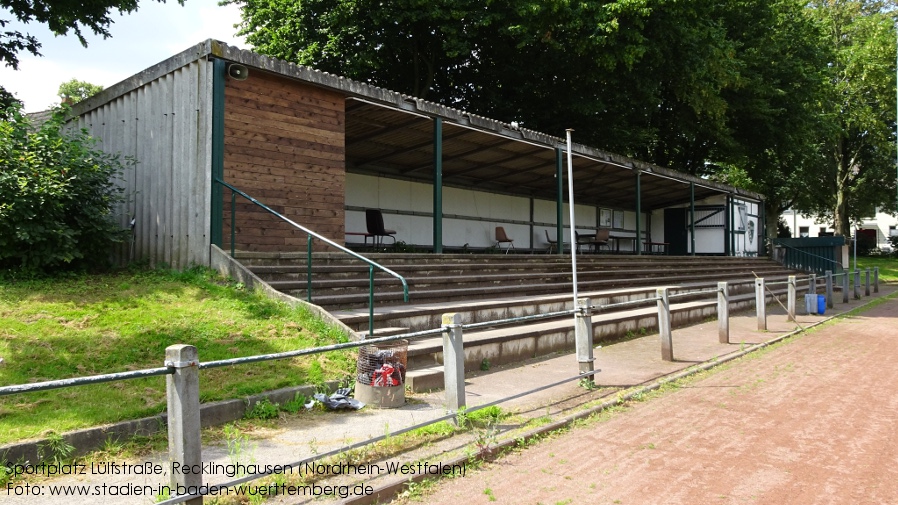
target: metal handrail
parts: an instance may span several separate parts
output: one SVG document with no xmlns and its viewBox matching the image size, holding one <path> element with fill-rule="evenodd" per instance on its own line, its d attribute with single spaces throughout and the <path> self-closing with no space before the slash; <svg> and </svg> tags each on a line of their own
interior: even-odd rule
<svg viewBox="0 0 898 505">
<path fill-rule="evenodd" d="M 312 271 L 312 237 L 317 238 L 325 243 L 366 263 L 369 267 L 369 336 L 373 335 L 374 319 L 374 267 L 400 280 L 403 286 L 403 298 L 406 304 L 409 300 L 409 291 L 408 284 L 405 278 L 392 270 L 361 255 L 291 220 L 228 183 L 216 178 L 214 181 L 226 187 L 232 191 L 231 211 L 231 239 L 230 250 L 232 259 L 235 254 L 235 231 L 236 195 L 240 195 L 256 205 L 294 227 L 308 233 L 307 260 L 307 301 L 312 302 L 312 289 L 311 285 Z"/>
<path fill-rule="evenodd" d="M 778 243 L 774 245 L 794 252 L 811 258 L 815 258 L 831 264 L 835 265 L 834 272 L 844 269 L 838 261 L 815 254 L 791 246 L 784 244 Z M 804 267 L 811 270 L 815 270 L 808 265 L 804 265 L 800 263 L 796 264 L 796 262 L 790 262 L 790 266 L 795 266 Z M 783 260 L 784 266 L 786 262 L 785 257 Z"/>
</svg>

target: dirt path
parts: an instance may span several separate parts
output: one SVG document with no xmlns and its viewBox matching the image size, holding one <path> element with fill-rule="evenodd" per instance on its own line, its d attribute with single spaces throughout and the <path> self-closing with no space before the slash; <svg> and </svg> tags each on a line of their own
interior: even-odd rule
<svg viewBox="0 0 898 505">
<path fill-rule="evenodd" d="M 465 477 L 436 485 L 423 500 L 435 504 L 543 503 L 547 504 L 898 504 L 898 299 L 892 299 L 854 318 L 819 328 L 769 352 L 753 356 L 653 400 L 639 404 L 603 423 L 594 423 L 505 458 Z"/>
</svg>

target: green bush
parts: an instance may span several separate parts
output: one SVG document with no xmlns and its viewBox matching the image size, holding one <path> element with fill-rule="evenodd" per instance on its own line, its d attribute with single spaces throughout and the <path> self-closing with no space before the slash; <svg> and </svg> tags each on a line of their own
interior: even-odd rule
<svg viewBox="0 0 898 505">
<path fill-rule="evenodd" d="M 127 232 L 113 221 L 113 207 L 122 200 L 122 190 L 114 183 L 129 162 L 99 150 L 86 131 L 69 128 L 65 123 L 66 109 L 59 109 L 49 121 L 41 125 L 32 125 L 19 106 L 13 104 L 0 122 L 0 271 L 16 271 L 26 273 L 46 273 L 67 268 L 92 268 L 108 263 L 111 243 L 124 240 Z"/>
</svg>

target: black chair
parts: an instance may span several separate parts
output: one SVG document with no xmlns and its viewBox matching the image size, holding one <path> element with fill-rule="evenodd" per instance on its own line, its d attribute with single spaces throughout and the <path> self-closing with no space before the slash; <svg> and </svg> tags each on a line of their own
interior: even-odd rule
<svg viewBox="0 0 898 505">
<path fill-rule="evenodd" d="M 383 217 L 381 211 L 377 209 L 366 209 L 366 219 L 367 233 L 373 237 L 374 244 L 381 247 L 382 243 L 383 237 L 388 237 L 393 239 L 394 244 L 396 240 L 395 237 L 396 231 L 385 229 Z"/>
<path fill-rule="evenodd" d="M 549 235 L 548 230 L 543 230 L 545 231 L 546 239 L 548 246 L 546 253 L 550 254 L 556 251 L 557 247 L 557 240 L 552 240 Z"/>
<path fill-rule="evenodd" d="M 596 231 L 595 236 L 593 240 L 593 244 L 596 253 L 602 247 L 608 247 L 610 251 L 609 241 L 610 243 L 610 230 L 606 228 L 601 228 Z"/>
<path fill-rule="evenodd" d="M 504 227 L 498 226 L 495 228 L 496 242 L 497 242 L 496 247 L 501 250 L 501 244 L 504 243 L 508 244 L 508 246 L 505 250 L 506 255 L 510 250 L 514 249 L 513 239 L 509 238 L 506 233 Z"/>
</svg>

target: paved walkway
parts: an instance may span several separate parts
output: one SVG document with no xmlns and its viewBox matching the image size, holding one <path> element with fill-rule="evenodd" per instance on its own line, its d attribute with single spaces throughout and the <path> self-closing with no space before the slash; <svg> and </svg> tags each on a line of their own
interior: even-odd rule
<svg viewBox="0 0 898 505">
<path fill-rule="evenodd" d="M 255 433 L 250 445 L 239 453 L 220 446 L 204 447 L 204 460 L 224 464 L 236 462 L 264 465 L 290 464 L 310 456 L 323 453 L 349 443 L 360 442 L 445 415 L 441 391 L 427 394 L 410 395 L 408 404 L 402 408 L 390 410 L 365 409 L 361 411 L 301 416 L 283 423 L 276 428 Z M 626 387 L 644 384 L 696 364 L 723 357 L 755 343 L 762 342 L 796 330 L 795 323 L 787 321 L 783 310 L 773 305 L 768 307 L 768 331 L 759 333 L 754 313 L 733 315 L 730 322 L 731 344 L 718 344 L 716 320 L 673 331 L 675 362 L 662 361 L 658 335 L 649 335 L 596 349 L 597 383 L 603 386 Z M 476 406 L 576 376 L 578 367 L 574 355 L 565 355 L 536 360 L 514 367 L 501 367 L 469 376 L 466 381 L 467 405 Z M 0 494 L 6 504 L 109 504 L 108 486 L 146 485 L 148 491 L 168 480 L 168 476 L 101 475 L 87 471 L 87 475 L 40 481 L 40 496 L 14 496 L 22 489 L 0 489 Z M 576 405 L 595 399 L 609 392 L 585 391 L 575 381 L 502 404 L 503 410 L 515 412 L 523 416 L 560 416 Z M 403 463 L 424 459 L 437 460 L 471 441 L 460 436 L 456 441 L 417 449 L 394 460 Z M 869 302 L 869 298 L 842 304 L 837 300 L 836 307 L 824 316 L 799 316 L 798 323 L 804 327 Z M 90 486 L 92 497 L 80 493 L 74 497 L 51 496 L 49 485 L 73 484 Z M 155 502 L 154 492 L 148 496 L 114 497 L 116 504 L 146 504 Z M 396 479 L 395 474 L 363 481 L 376 488 Z M 214 484 L 230 480 L 225 474 L 204 477 L 204 482 Z M 150 455 L 145 460 L 164 464 L 165 454 Z M 305 503 L 294 497 L 277 499 L 273 503 Z M 879 297 L 893 292 L 897 287 L 883 285 Z M 883 327 L 891 331 L 895 321 L 882 319 Z"/>
</svg>

